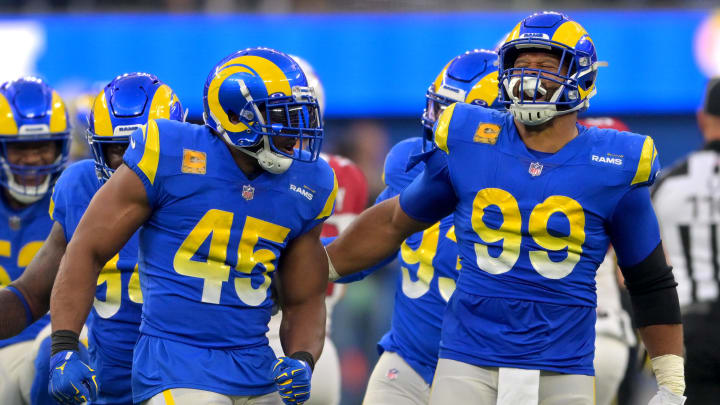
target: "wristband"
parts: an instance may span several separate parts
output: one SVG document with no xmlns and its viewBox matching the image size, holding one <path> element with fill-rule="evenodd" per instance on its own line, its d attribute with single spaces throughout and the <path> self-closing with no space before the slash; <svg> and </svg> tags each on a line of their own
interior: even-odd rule
<svg viewBox="0 0 720 405">
<path fill-rule="evenodd" d="M 51 333 L 51 357 L 58 353 L 62 351 L 72 351 L 79 352 L 79 335 L 71 330 L 60 330 Z"/>
<path fill-rule="evenodd" d="M 309 352 L 302 351 L 298 351 L 289 356 L 289 357 L 294 359 L 303 361 L 307 363 L 311 370 L 311 371 L 315 371 L 314 370 L 315 361 L 313 357 Z"/>
<path fill-rule="evenodd" d="M 669 354 L 651 358 L 651 363 L 654 374 L 655 374 L 658 386 L 663 386 L 676 395 L 682 396 L 685 390 L 684 367 L 684 361 L 682 357 L 676 355 Z"/>
<path fill-rule="evenodd" d="M 18 297 L 22 304 L 24 308 L 26 317 L 26 327 L 34 322 L 34 317 L 31 310 L 29 305 L 22 292 L 12 285 L 8 285 L 6 288 L 7 290 L 12 292 Z"/>
</svg>

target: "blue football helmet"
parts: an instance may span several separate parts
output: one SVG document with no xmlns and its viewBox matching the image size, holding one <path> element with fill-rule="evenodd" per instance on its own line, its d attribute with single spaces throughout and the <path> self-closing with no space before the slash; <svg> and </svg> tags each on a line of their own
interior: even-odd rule
<svg viewBox="0 0 720 405">
<path fill-rule="evenodd" d="M 15 200 L 23 204 L 30 204 L 39 200 L 49 192 L 68 159 L 70 138 L 70 129 L 68 112 L 65 104 L 56 91 L 51 88 L 39 78 L 31 77 L 24 77 L 0 84 L 0 145 L 2 149 L 0 156 L 1 169 L 0 174 L 0 182 Z M 39 165 L 21 164 L 14 164 L 9 157 L 8 148 L 32 146 L 32 143 L 44 143 L 53 140 L 56 144 L 57 155 L 52 163 Z"/>
<path fill-rule="evenodd" d="M 102 91 L 96 96 L 88 117 L 88 125 L 87 138 L 94 156 L 98 178 L 102 182 L 107 181 L 114 171 L 108 164 L 104 147 L 113 144 L 121 144 L 127 147 L 131 133 L 146 124 L 150 119 L 167 119 L 179 121 L 184 121 L 184 114 L 182 106 L 177 96 L 168 85 L 161 82 L 156 76 L 146 73 L 127 73 L 117 77 L 104 87 Z"/>
<path fill-rule="evenodd" d="M 208 75 L 204 89 L 204 119 L 206 124 L 224 138 L 227 143 L 255 158 L 264 170 L 276 174 L 285 172 L 294 160 L 312 162 L 318 158 L 323 138 L 323 128 L 319 104 L 313 88 L 309 86 L 306 76 L 300 66 L 289 55 L 267 48 L 249 48 L 229 55 L 217 64 Z"/>
<path fill-rule="evenodd" d="M 598 67 L 600 66 L 593 41 L 583 27 L 563 14 L 555 12 L 543 12 L 531 15 L 520 22 L 511 32 L 499 51 L 500 75 L 499 79 L 501 84 L 500 99 L 517 119 L 525 125 L 538 125 L 546 122 L 557 116 L 577 111 L 584 111 L 589 105 L 589 99 L 596 94 L 595 86 Z M 559 67 L 557 71 L 534 68 L 514 68 L 515 62 L 519 55 L 526 51 L 537 51 L 551 53 L 559 58 Z M 551 95 L 547 93 L 553 89 L 546 89 L 547 83 L 554 83 L 557 87 Z"/>
<path fill-rule="evenodd" d="M 433 127 L 442 112 L 450 105 L 456 102 L 460 102 L 492 108 L 504 108 L 504 105 L 498 102 L 498 58 L 497 53 L 483 49 L 476 49 L 462 54 L 451 60 L 438 75 L 426 92 L 426 106 L 421 119 L 424 129 L 425 147 L 432 144 L 432 135 Z"/>
</svg>

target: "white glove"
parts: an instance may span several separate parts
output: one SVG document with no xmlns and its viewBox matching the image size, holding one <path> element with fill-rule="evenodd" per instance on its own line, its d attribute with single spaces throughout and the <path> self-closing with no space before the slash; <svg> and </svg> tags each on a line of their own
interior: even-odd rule
<svg viewBox="0 0 720 405">
<path fill-rule="evenodd" d="M 659 390 L 653 398 L 649 401 L 648 405 L 683 405 L 686 400 L 686 396 L 677 395 L 672 392 L 667 388 L 663 386 L 659 386 Z"/>
</svg>

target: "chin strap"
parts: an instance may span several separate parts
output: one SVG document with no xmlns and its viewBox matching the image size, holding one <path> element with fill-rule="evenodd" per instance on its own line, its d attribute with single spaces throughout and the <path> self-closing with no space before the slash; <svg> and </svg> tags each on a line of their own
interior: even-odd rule
<svg viewBox="0 0 720 405">
<path fill-rule="evenodd" d="M 43 198 L 49 189 L 51 177 L 51 174 L 46 175 L 45 179 L 41 184 L 34 186 L 24 186 L 16 182 L 12 173 L 6 166 L 5 170 L 8 181 L 8 186 L 7 188 L 8 192 L 12 198 L 25 205 L 34 203 Z M 34 189 L 34 192 L 30 193 L 25 191 L 30 188 Z"/>
<path fill-rule="evenodd" d="M 262 141 L 263 145 L 261 149 L 256 152 L 251 151 L 246 148 L 235 145 L 230 139 L 226 132 L 223 131 L 222 135 L 227 144 L 236 149 L 256 159 L 261 168 L 273 174 L 281 174 L 288 170 L 292 163 L 293 159 L 276 153 L 271 149 L 269 136 L 264 134 Z"/>
</svg>

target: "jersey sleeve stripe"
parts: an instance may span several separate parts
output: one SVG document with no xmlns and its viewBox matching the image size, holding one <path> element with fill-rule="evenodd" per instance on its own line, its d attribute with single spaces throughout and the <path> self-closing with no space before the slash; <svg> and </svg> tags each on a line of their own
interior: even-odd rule
<svg viewBox="0 0 720 405">
<path fill-rule="evenodd" d="M 332 214 L 333 209 L 338 188 L 338 184 L 337 177 L 333 169 L 333 179 L 334 183 L 333 188 L 325 203 L 324 207 L 320 213 L 315 219 L 320 219 L 328 217 Z"/>
<path fill-rule="evenodd" d="M 53 216 L 54 214 L 55 209 L 55 205 L 53 197 L 51 196 L 48 210 L 49 216 L 51 220 L 54 220 Z"/>
<path fill-rule="evenodd" d="M 159 162 L 159 132 L 157 124 L 154 120 L 149 120 L 145 128 L 146 133 L 144 134 L 145 142 L 145 147 L 142 158 L 138 164 L 138 168 L 145 174 L 151 184 L 153 185 Z"/>
<path fill-rule="evenodd" d="M 434 133 L 434 139 L 436 144 L 440 149 L 449 154 L 449 152 L 447 144 L 447 140 L 450 122 L 452 118 L 453 113 L 457 103 L 453 103 L 443 112 L 437 122 L 436 127 Z"/>
<path fill-rule="evenodd" d="M 651 137 L 647 136 L 644 142 L 635 175 L 631 183 L 631 185 L 648 181 L 651 173 L 654 161 L 657 156 L 657 153 L 655 149 L 654 143 Z"/>
</svg>

